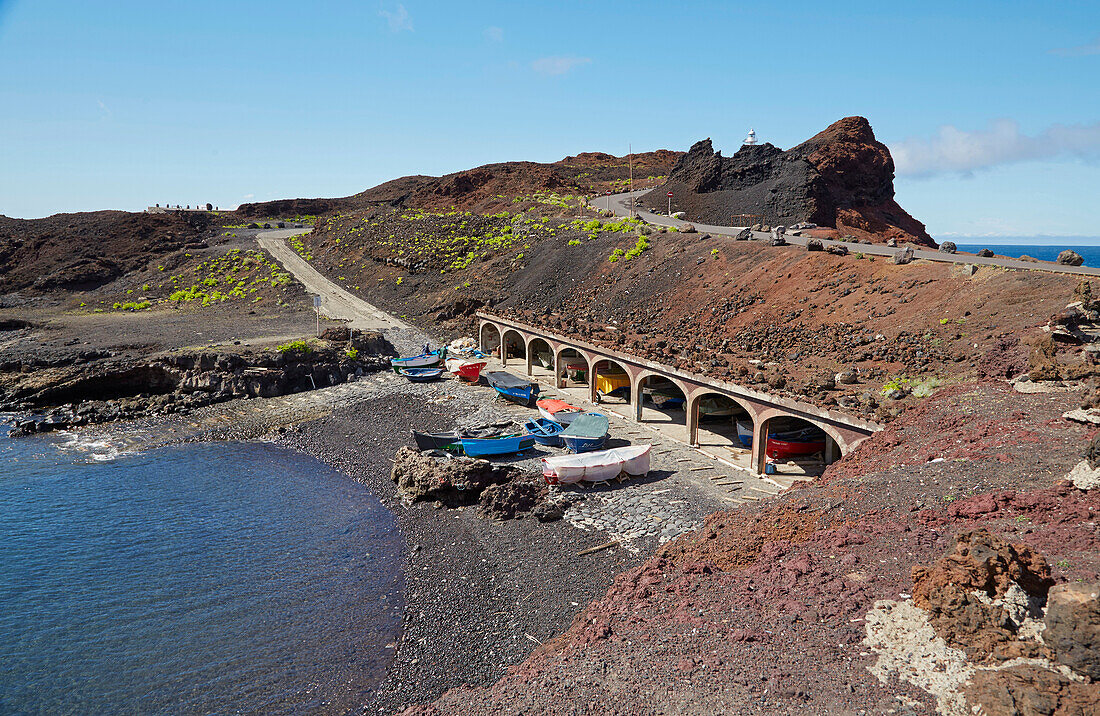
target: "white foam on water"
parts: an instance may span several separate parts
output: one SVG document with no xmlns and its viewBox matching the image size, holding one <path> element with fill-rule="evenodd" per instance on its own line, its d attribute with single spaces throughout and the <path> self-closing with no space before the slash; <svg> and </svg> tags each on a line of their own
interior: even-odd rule
<svg viewBox="0 0 1100 716">
<path fill-rule="evenodd" d="M 136 454 L 140 452 L 123 444 L 120 439 L 107 435 L 61 431 L 57 433 L 59 441 L 54 445 L 63 452 L 75 454 L 84 457 L 86 461 L 99 463 L 112 462 L 123 456 Z"/>
</svg>

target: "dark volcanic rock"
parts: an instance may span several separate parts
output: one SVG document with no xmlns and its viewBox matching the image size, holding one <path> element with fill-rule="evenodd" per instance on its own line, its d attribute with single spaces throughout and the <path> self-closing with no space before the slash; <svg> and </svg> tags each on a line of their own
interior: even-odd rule
<svg viewBox="0 0 1100 716">
<path fill-rule="evenodd" d="M 846 117 L 807 141 L 785 152 L 770 144 L 743 146 L 729 159 L 714 151 L 710 139 L 695 143 L 673 169 L 664 188 L 674 192 L 675 201 L 693 218 L 710 223 L 727 224 L 735 214 L 764 215 L 764 223 L 788 224 L 808 222 L 876 237 L 903 239 L 930 246 L 936 246 L 922 224 L 911 217 L 894 201 L 894 164 L 887 147 L 876 140 L 869 123 L 862 117 Z"/>
<path fill-rule="evenodd" d="M 409 447 L 400 447 L 395 455 L 391 477 L 403 494 L 414 501 L 438 501 L 449 507 L 454 507 L 476 504 L 488 486 L 503 484 L 525 476 L 522 470 L 509 466 L 497 466 L 487 461 L 462 457 L 446 458 L 436 458 L 421 454 Z"/>
<path fill-rule="evenodd" d="M 954 242 L 948 241 L 943 241 L 939 247 L 939 251 L 943 253 L 954 254 L 957 250 L 957 246 Z"/>
<path fill-rule="evenodd" d="M 534 511 L 538 507 L 545 502 L 548 490 L 545 480 L 537 476 L 528 476 L 512 481 L 487 487 L 482 493 L 479 499 L 479 512 L 483 516 L 499 519 L 512 519 Z"/>
<path fill-rule="evenodd" d="M 1095 684 L 1077 683 L 1058 673 L 1030 664 L 1022 664 L 1007 669 L 994 671 L 977 671 L 965 691 L 967 700 L 975 707 L 975 712 L 990 716 L 1010 716 L 1037 715 L 1068 716 L 1100 713 L 1100 691 Z"/>
<path fill-rule="evenodd" d="M 1060 252 L 1057 258 L 1057 263 L 1070 266 L 1081 266 L 1083 263 L 1083 258 L 1077 253 L 1071 250 L 1065 250 Z"/>
<path fill-rule="evenodd" d="M 990 250 L 986 248 L 983 248 L 978 251 L 976 255 L 980 257 L 984 257 L 986 258 L 993 257 L 994 253 Z"/>
<path fill-rule="evenodd" d="M 1100 679 L 1100 599 L 1100 583 L 1070 583 L 1054 586 L 1049 593 L 1042 640 L 1055 649 L 1058 661 L 1095 680 Z"/>
</svg>

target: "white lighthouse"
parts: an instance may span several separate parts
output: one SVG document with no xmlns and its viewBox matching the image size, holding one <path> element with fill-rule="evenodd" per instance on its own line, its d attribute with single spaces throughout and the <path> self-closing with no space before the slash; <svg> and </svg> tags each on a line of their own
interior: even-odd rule
<svg viewBox="0 0 1100 716">
<path fill-rule="evenodd" d="M 757 140 L 755 131 L 752 127 L 749 132 L 742 145 L 748 146 L 752 146 L 757 144 Z"/>
</svg>

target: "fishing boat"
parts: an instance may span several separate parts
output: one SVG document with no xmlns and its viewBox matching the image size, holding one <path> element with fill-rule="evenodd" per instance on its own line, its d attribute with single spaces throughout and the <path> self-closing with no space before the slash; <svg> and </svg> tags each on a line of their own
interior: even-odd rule
<svg viewBox="0 0 1100 716">
<path fill-rule="evenodd" d="M 516 435 L 493 438 L 463 438 L 461 442 L 462 448 L 467 456 L 475 457 L 492 456 L 514 454 L 533 447 L 535 443 L 535 437 L 531 435 Z"/>
<path fill-rule="evenodd" d="M 484 360 L 479 361 L 462 358 L 446 358 L 445 365 L 447 370 L 461 378 L 471 382 L 478 382 L 481 370 L 485 367 L 486 363 Z"/>
<path fill-rule="evenodd" d="M 408 368 L 402 367 L 397 369 L 398 374 L 406 378 L 411 382 L 428 382 L 438 380 L 443 374 L 445 370 L 438 368 Z"/>
<path fill-rule="evenodd" d="M 607 417 L 601 413 L 588 412 L 576 417 L 561 434 L 565 446 L 570 452 L 577 453 L 588 452 L 602 449 L 605 445 L 608 438 L 609 422 Z"/>
<path fill-rule="evenodd" d="M 582 455 L 567 455 L 548 457 L 541 460 L 544 477 L 548 484 L 574 484 L 581 481 L 596 482 L 606 481 L 624 475 L 635 477 L 646 475 L 649 471 L 651 445 L 632 445 L 606 450 L 586 453 Z"/>
<path fill-rule="evenodd" d="M 559 447 L 564 443 L 560 435 L 565 429 L 563 425 L 557 422 L 543 418 L 536 418 L 525 422 L 523 426 L 527 433 L 534 436 L 535 442 L 542 445 L 554 447 Z"/>
<path fill-rule="evenodd" d="M 752 447 L 754 427 L 750 422 L 738 420 L 740 421 L 736 421 L 736 430 L 738 438 L 743 447 L 748 448 Z"/>
<path fill-rule="evenodd" d="M 534 398 L 539 394 L 539 387 L 536 383 L 519 378 L 505 371 L 491 371 L 484 374 L 487 380 L 500 396 L 510 401 L 525 405 L 529 405 Z"/>
<path fill-rule="evenodd" d="M 559 423 L 565 426 L 569 425 L 575 418 L 584 412 L 582 409 L 557 399 L 544 399 L 536 402 L 536 406 L 543 418 Z"/>
<path fill-rule="evenodd" d="M 805 457 L 824 452 L 825 448 L 825 438 L 819 440 L 797 441 L 780 439 L 769 435 L 766 448 L 766 455 L 773 460 L 782 460 L 800 457 Z"/>
<path fill-rule="evenodd" d="M 458 428 L 445 432 L 431 433 L 412 430 L 412 436 L 417 447 L 420 451 L 437 449 L 461 451 L 461 439 L 466 438 L 489 438 L 515 434 L 515 423 L 509 419 L 500 422 L 465 428 Z"/>
<path fill-rule="evenodd" d="M 537 364 L 546 369 L 553 369 L 554 362 L 552 353 L 548 352 L 534 352 L 534 358 Z"/>
<path fill-rule="evenodd" d="M 396 372 L 401 368 L 423 368 L 437 366 L 446 358 L 446 347 L 431 352 L 426 344 L 424 352 L 420 355 L 402 358 L 391 359 L 391 365 Z"/>
<path fill-rule="evenodd" d="M 654 406 L 663 410 L 683 410 L 685 403 L 685 399 L 682 395 L 660 392 L 654 392 L 651 397 Z"/>
<path fill-rule="evenodd" d="M 699 412 L 700 420 L 713 421 L 732 417 L 738 408 L 734 404 L 723 401 L 716 397 L 704 397 L 699 402 Z"/>
</svg>

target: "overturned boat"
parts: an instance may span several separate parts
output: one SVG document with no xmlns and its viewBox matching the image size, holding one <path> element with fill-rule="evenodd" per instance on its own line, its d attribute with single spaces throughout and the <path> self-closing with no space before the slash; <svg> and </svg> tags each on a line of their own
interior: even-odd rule
<svg viewBox="0 0 1100 716">
<path fill-rule="evenodd" d="M 593 482 L 602 482 L 622 476 L 638 477 L 646 475 L 650 468 L 650 457 L 651 445 L 633 445 L 577 455 L 566 455 L 542 458 L 543 475 L 549 484 L 574 484 L 582 481 Z"/>
</svg>

